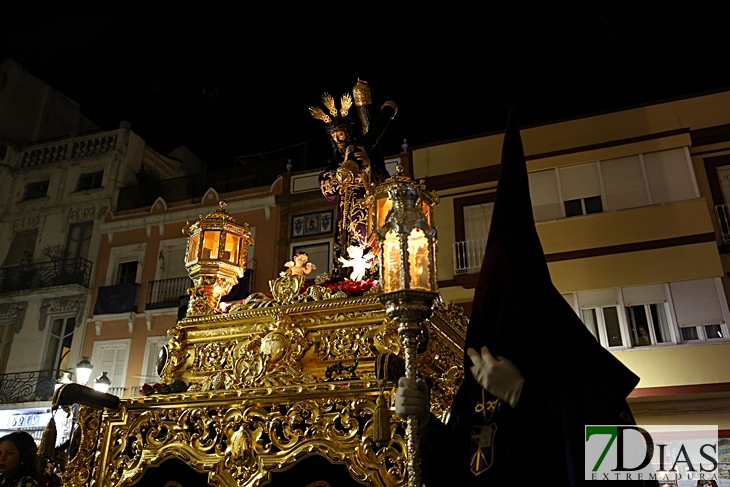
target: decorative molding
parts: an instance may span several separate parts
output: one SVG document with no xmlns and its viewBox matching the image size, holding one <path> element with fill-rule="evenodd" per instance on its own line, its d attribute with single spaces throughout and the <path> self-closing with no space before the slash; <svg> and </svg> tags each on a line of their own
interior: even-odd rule
<svg viewBox="0 0 730 487">
<path fill-rule="evenodd" d="M 13 228 L 14 232 L 29 230 L 38 229 L 40 225 L 40 215 L 36 215 L 32 216 L 29 216 L 15 220 L 13 224 Z"/>
<path fill-rule="evenodd" d="M 202 199 L 201 203 L 204 205 L 218 204 L 217 203 L 220 199 L 219 193 L 212 187 L 207 190 Z"/>
<path fill-rule="evenodd" d="M 69 210 L 67 218 L 68 218 L 68 222 L 84 221 L 91 220 L 95 219 L 96 212 L 96 208 L 93 204 L 89 206 L 81 207 L 73 207 Z"/>
<path fill-rule="evenodd" d="M 116 218 L 112 216 L 112 221 L 101 222 L 101 229 L 103 233 L 142 228 L 149 225 L 167 224 L 198 220 L 201 213 L 207 213 L 206 208 L 214 209 L 213 204 L 195 205 L 179 211 L 169 211 L 165 213 L 149 214 L 122 215 Z M 276 197 L 265 192 L 266 196 L 248 198 L 240 200 L 228 201 L 227 208 L 229 213 L 234 214 L 263 209 L 270 217 L 270 209 L 277 206 Z"/>
<path fill-rule="evenodd" d="M 72 296 L 43 299 L 40 307 L 39 330 L 43 331 L 46 326 L 48 315 L 75 311 L 76 323 L 75 327 L 79 327 L 82 321 L 86 300 L 86 295 L 76 295 Z"/>
<path fill-rule="evenodd" d="M 129 334 L 134 332 L 134 324 L 137 317 L 137 313 L 133 312 L 126 312 L 124 313 L 119 313 L 98 315 L 94 315 L 94 319 L 88 319 L 87 322 L 94 322 L 96 330 L 96 335 L 101 335 L 102 325 L 104 321 L 112 321 L 127 320 Z"/>
<path fill-rule="evenodd" d="M 25 315 L 28 305 L 28 301 L 22 301 L 20 302 L 16 302 L 4 304 L 0 304 L 0 320 L 11 320 L 14 324 L 15 333 L 17 334 L 21 331 Z"/>
</svg>

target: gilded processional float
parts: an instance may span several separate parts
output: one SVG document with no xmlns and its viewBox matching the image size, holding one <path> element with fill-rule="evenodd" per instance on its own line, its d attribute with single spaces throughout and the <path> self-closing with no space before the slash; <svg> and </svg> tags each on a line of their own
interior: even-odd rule
<svg viewBox="0 0 730 487">
<path fill-rule="evenodd" d="M 431 208 L 439 199 L 422 184 L 404 175 L 400 166 L 396 174 L 387 178 L 378 142 L 397 109 L 393 102 L 386 102 L 379 112 L 373 111 L 368 84 L 359 80 L 352 93 L 341 97 L 339 110 L 333 96 L 322 97 L 326 110 L 310 108 L 312 115 L 325 123 L 336 156 L 319 179 L 324 197 L 338 201 L 334 272 L 311 281 L 295 266 L 271 283 L 269 293 L 257 292 L 226 308 L 219 302 L 245 271 L 248 245 L 254 244 L 247 224 L 235 221 L 222 202 L 217 210 L 185 227 L 188 238 L 186 266 L 193 281 L 186 316 L 168 331 L 169 341 L 157 363 L 163 382 L 171 385 L 167 393 L 120 399 L 118 409 L 82 406 L 78 412 L 77 445 L 63 479 L 65 486 L 240 486 L 283 485 L 300 487 L 364 485 L 384 487 L 416 485 L 419 468 L 407 441 L 406 422 L 391 412 L 395 386 L 400 375 L 420 373 L 430 383 L 432 412 L 443 419 L 462 376 L 463 346 L 467 321 L 459 307 L 441 301 L 436 290 L 435 237 Z"/>
</svg>

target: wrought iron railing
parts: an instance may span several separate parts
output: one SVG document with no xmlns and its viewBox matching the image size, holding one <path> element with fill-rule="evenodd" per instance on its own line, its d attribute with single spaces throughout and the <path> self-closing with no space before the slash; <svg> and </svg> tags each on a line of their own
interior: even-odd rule
<svg viewBox="0 0 730 487">
<path fill-rule="evenodd" d="M 722 236 L 723 243 L 730 243 L 730 210 L 726 204 L 720 205 L 715 205 L 715 211 L 718 221 L 719 226 Z"/>
<path fill-rule="evenodd" d="M 44 370 L 40 371 L 28 371 L 4 374 L 0 375 L 0 404 L 42 401 L 47 401 L 51 400 L 55 389 L 56 381 L 64 371 L 54 370 Z"/>
<path fill-rule="evenodd" d="M 0 268 L 0 293 L 7 293 L 62 285 L 77 284 L 88 288 L 91 274 L 92 263 L 85 258 L 78 258 L 32 264 L 23 264 L 12 267 Z"/>
<path fill-rule="evenodd" d="M 193 284 L 189 277 L 176 278 L 151 281 L 149 282 L 147 300 L 145 309 L 178 308 L 180 304 L 180 297 L 186 295 L 187 289 Z"/>
<path fill-rule="evenodd" d="M 480 239 L 478 240 L 473 240 L 454 242 L 453 247 L 454 273 L 455 276 L 468 274 L 479 273 L 484 256 L 486 245 L 486 239 Z"/>
</svg>

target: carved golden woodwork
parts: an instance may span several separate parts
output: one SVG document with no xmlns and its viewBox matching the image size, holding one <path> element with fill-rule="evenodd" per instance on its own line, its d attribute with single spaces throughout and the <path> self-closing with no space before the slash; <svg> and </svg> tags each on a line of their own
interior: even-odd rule
<svg viewBox="0 0 730 487">
<path fill-rule="evenodd" d="M 208 472 L 209 484 L 216 486 L 258 486 L 277 471 L 310 454 L 320 454 L 332 462 L 346 464 L 353 478 L 370 486 L 387 487 L 406 486 L 406 465 L 405 422 L 393 414 L 390 421 L 391 441 L 379 448 L 373 441 L 373 413 L 380 390 L 374 369 L 379 353 L 402 353 L 396 325 L 388 319 L 374 293 L 352 298 L 316 285 L 303 290 L 303 281 L 296 276 L 286 276 L 272 282 L 272 296 L 256 294 L 226 313 L 186 317 L 170 330 L 162 378 L 167 383 L 179 378 L 192 385 L 186 393 L 124 398 L 117 413 L 105 412 L 99 423 L 98 412 L 81 408 L 84 431 L 80 453 L 72 460 L 64 486 L 128 486 L 142 478 L 147 468 L 177 457 L 199 472 Z M 426 324 L 429 338 L 418 364 L 433 382 L 432 411 L 439 417 L 447 411 L 462 374 L 463 346 L 466 322 L 461 308 L 441 303 Z M 391 379 L 383 392 L 387 404 L 392 404 L 394 383 Z M 326 372 L 338 364 L 354 371 L 337 376 Z"/>
</svg>

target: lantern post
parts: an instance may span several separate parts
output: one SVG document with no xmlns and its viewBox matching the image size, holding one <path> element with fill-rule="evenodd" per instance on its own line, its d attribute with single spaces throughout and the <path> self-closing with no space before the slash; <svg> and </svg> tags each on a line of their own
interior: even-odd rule
<svg viewBox="0 0 730 487">
<path fill-rule="evenodd" d="M 433 304 L 438 295 L 436 260 L 436 248 L 437 236 L 432 217 L 432 205 L 438 203 L 438 197 L 426 190 L 424 183 L 414 181 L 402 174 L 403 170 L 399 164 L 397 174 L 375 189 L 371 210 L 371 224 L 375 229 L 374 233 L 378 250 L 382 291 L 378 298 L 385 307 L 387 315 L 399 325 L 398 331 L 404 351 L 406 377 L 414 380 L 418 378 L 417 357 L 419 342 L 427 339 L 427 332 L 422 325 L 423 321 L 431 316 Z M 407 436 L 409 487 L 421 487 L 418 415 L 410 415 L 407 419 Z"/>
</svg>

